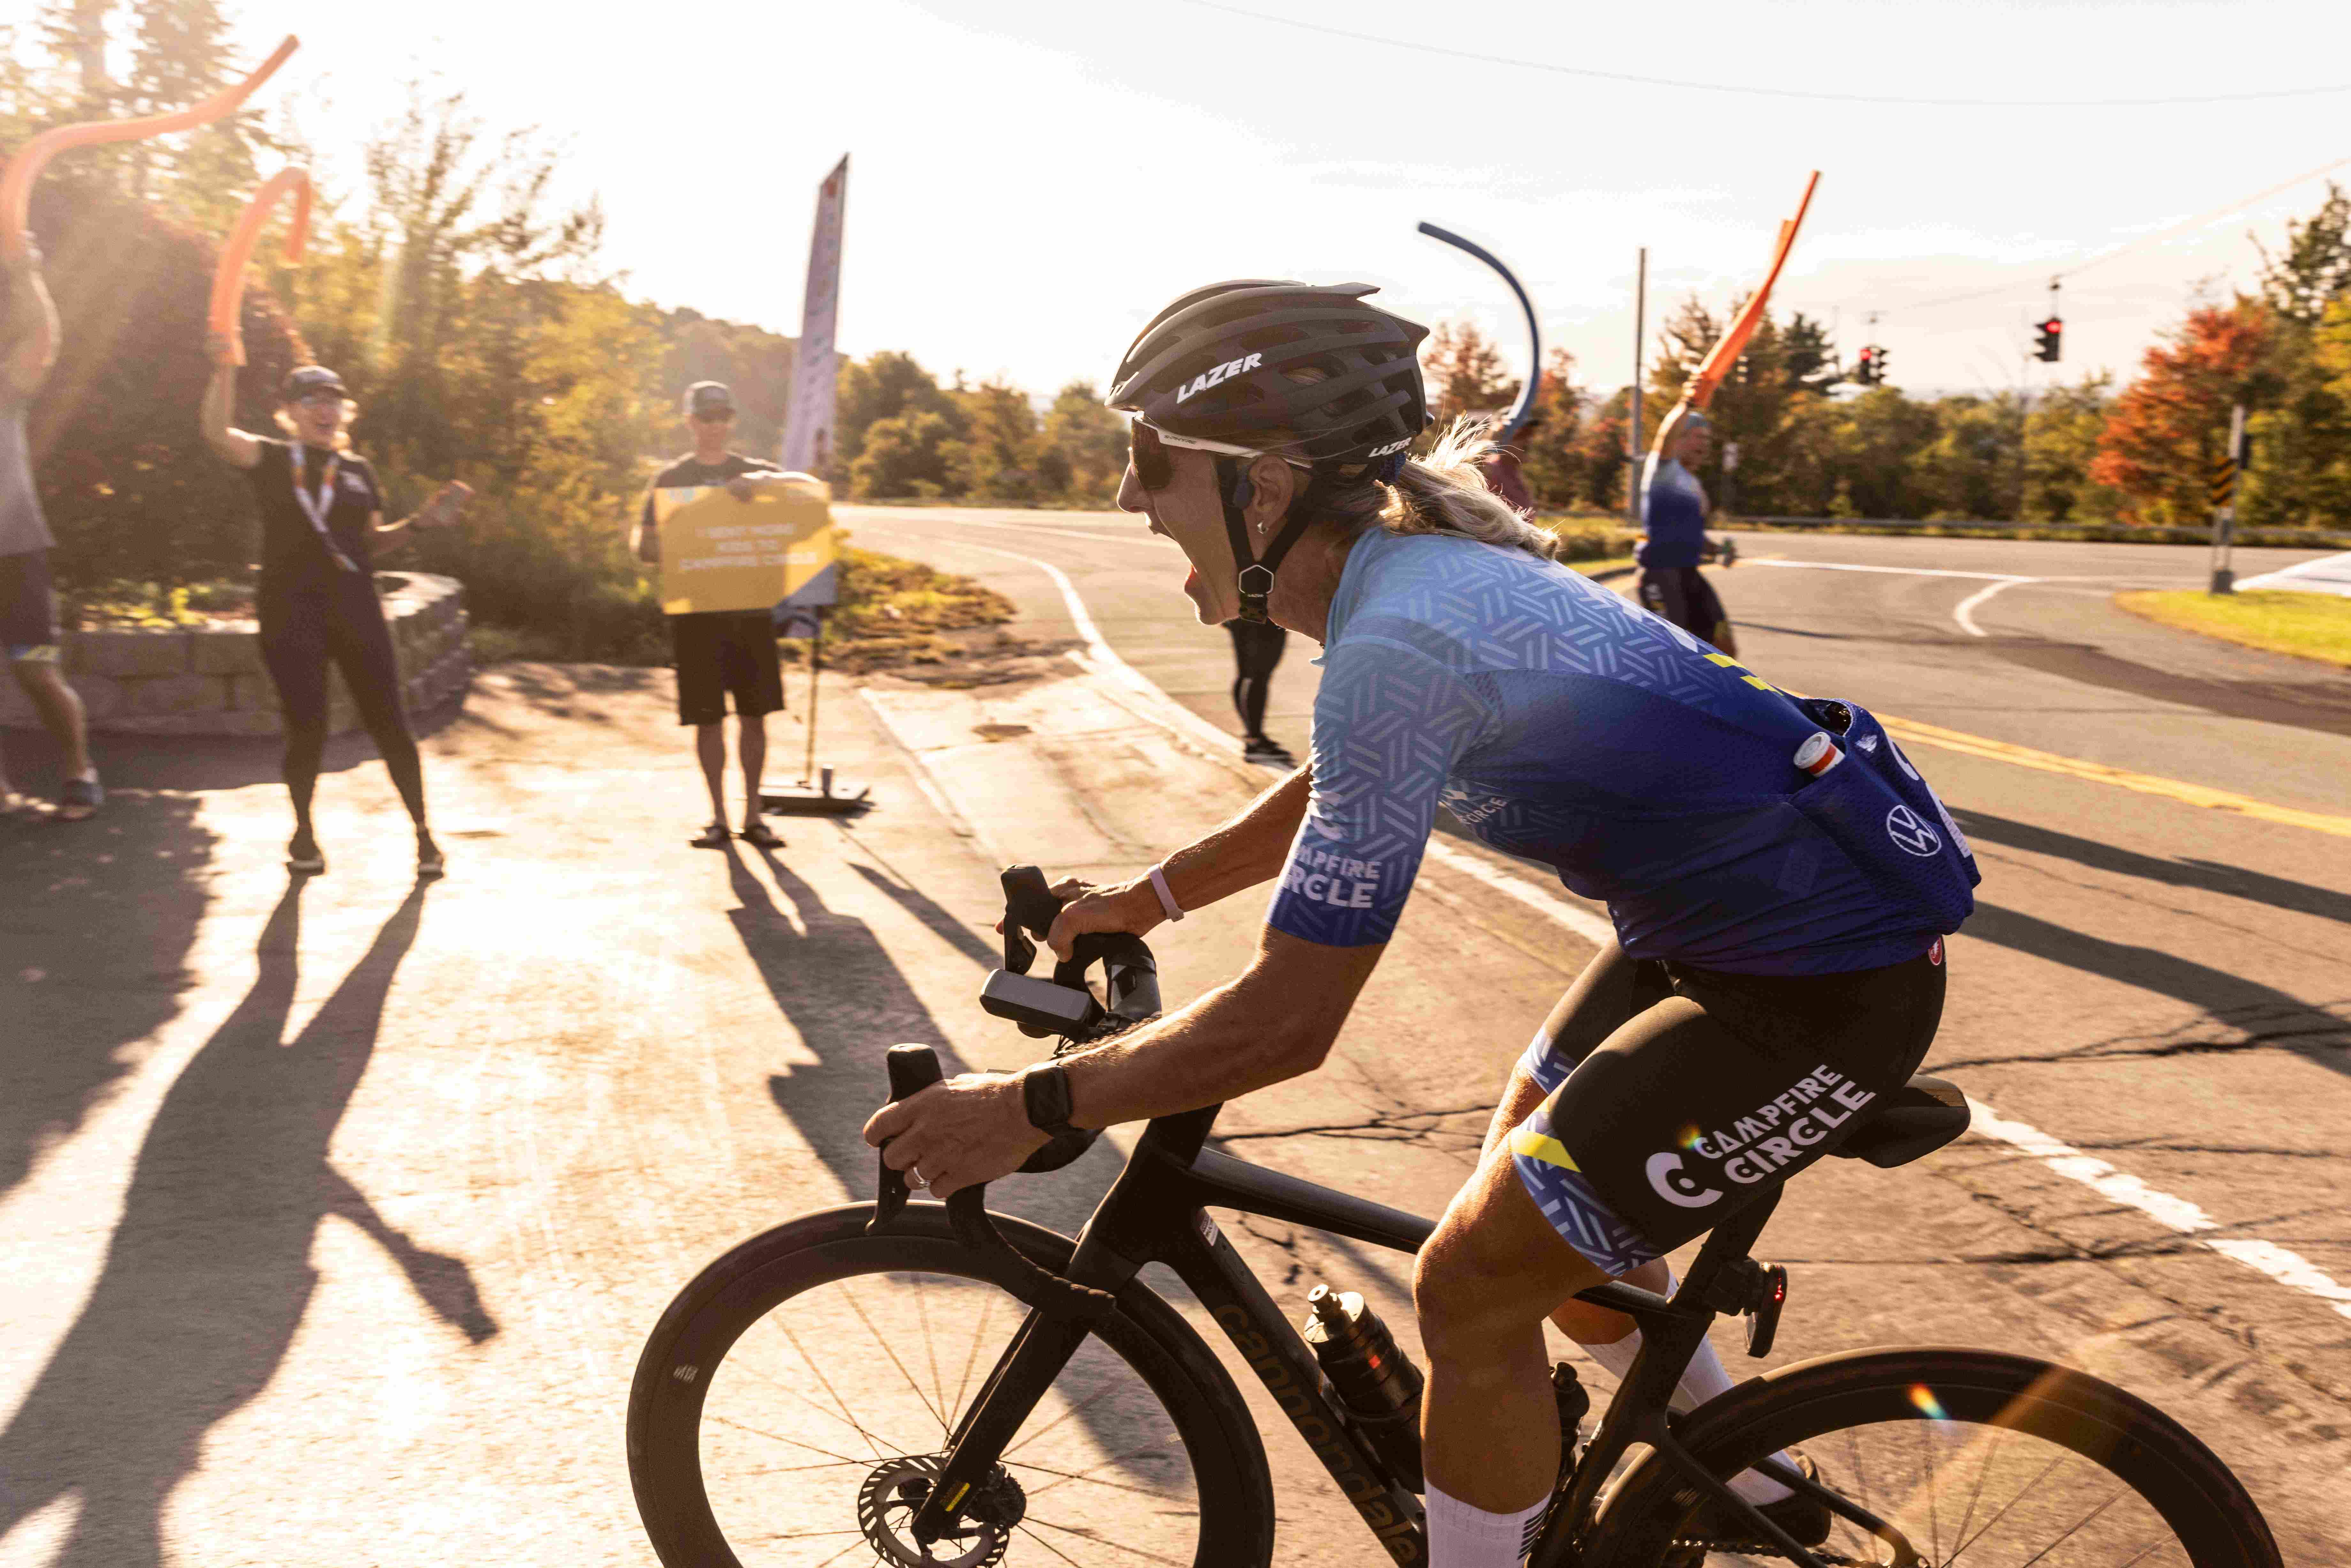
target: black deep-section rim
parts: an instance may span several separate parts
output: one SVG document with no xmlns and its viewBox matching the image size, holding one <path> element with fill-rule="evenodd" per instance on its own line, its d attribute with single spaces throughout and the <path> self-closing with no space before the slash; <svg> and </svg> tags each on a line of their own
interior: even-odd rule
<svg viewBox="0 0 2351 1568">
<path fill-rule="evenodd" d="M 910 1204 L 891 1234 L 868 1238 L 869 1203 L 812 1213 L 744 1242 L 709 1265 L 673 1301 L 649 1337 L 632 1379 L 627 1422 L 628 1462 L 641 1520 L 665 1568 L 741 1568 L 709 1505 L 701 1468 L 700 1416 L 713 1376 L 734 1343 L 778 1303 L 820 1285 L 865 1273 L 906 1272 L 948 1275 L 995 1285 L 1026 1304 L 1034 1304 L 1028 1277 L 965 1247 L 950 1229 L 941 1203 Z M 1195 1568 L 1267 1564 L 1272 1552 L 1273 1495 L 1262 1444 L 1245 1403 L 1221 1364 L 1172 1307 L 1144 1286 L 1132 1282 L 1119 1295 L 1119 1309 L 1093 1330 L 1154 1394 L 1183 1444 L 1200 1502 L 1200 1531 Z M 1056 1273 L 1067 1270 L 1074 1243 L 1055 1232 L 998 1213 L 996 1225 L 1021 1251 Z"/>
<path fill-rule="evenodd" d="M 2266 1521 L 2240 1482 L 2202 1442 L 2148 1402 L 2086 1374 L 2035 1359 L 1965 1348 L 1923 1347 L 1846 1353 L 1801 1363 L 1749 1382 L 1692 1413 L 1677 1428 L 1692 1453 L 1718 1474 L 1731 1474 L 1776 1450 L 1854 1427 L 1934 1419 L 1913 1402 L 1911 1389 L 1924 1385 L 1953 1422 L 2017 1429 L 2082 1455 L 2131 1488 L 2165 1521 L 2198 1568 L 2282 1568 Z M 1656 1563 L 1692 1511 L 1676 1503 L 1677 1480 L 1656 1455 L 1647 1455 L 1620 1478 L 1604 1499 L 1589 1544 L 1590 1561 L 1625 1565 Z"/>
</svg>

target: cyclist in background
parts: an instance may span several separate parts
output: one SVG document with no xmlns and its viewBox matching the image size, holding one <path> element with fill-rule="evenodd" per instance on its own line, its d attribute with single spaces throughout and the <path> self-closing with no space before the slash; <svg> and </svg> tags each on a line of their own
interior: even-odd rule
<svg viewBox="0 0 2351 1568">
<path fill-rule="evenodd" d="M 1287 633 L 1281 626 L 1270 622 L 1252 622 L 1238 617 L 1225 623 L 1234 645 L 1237 673 L 1231 692 L 1236 710 L 1244 726 L 1244 760 L 1286 769 L 1296 767 L 1295 758 L 1281 744 L 1266 735 L 1263 727 L 1272 675 L 1285 650 Z"/>
<path fill-rule="evenodd" d="M 1717 595 L 1698 569 L 1720 555 L 1727 566 L 1729 559 L 1704 532 L 1711 509 L 1706 492 L 1696 474 L 1711 452 L 1711 426 L 1704 413 L 1686 402 L 1675 407 L 1662 424 L 1642 475 L 1641 495 L 1644 539 L 1636 550 L 1638 599 L 1644 607 L 1735 657 L 1737 652 L 1730 624 Z"/>
<path fill-rule="evenodd" d="M 1072 901 L 1050 934 L 1057 953 L 1085 931 L 1139 932 L 1279 876 L 1256 957 L 1244 973 L 1161 1020 L 1019 1075 L 966 1074 L 875 1113 L 865 1137 L 937 1196 L 1009 1173 L 1061 1123 L 1096 1128 L 1214 1104 L 1319 1067 L 1395 929 L 1440 805 L 1485 843 L 1555 867 L 1573 890 L 1607 900 L 1616 931 L 1534 1034 L 1497 1108 L 1482 1159 L 1417 1260 L 1415 1296 L 1429 1365 L 1422 1417 L 1432 1568 L 1514 1568 L 1559 1473 L 1562 1439 L 1541 1330 L 1548 1317 L 1621 1376 L 1640 1344 L 1630 1319 L 1571 1299 L 1609 1277 L 1670 1290 L 1665 1255 L 1831 1152 L 1861 1107 L 1908 1080 L 1935 1034 L 1945 987 L 1942 938 L 1971 908 L 1972 862 L 1938 802 L 1867 714 L 1834 701 L 1801 702 L 1552 559 L 1553 545 L 1486 487 L 1476 426 L 1458 425 L 1418 461 L 1406 453 L 1428 417 L 1416 350 L 1426 329 L 1365 303 L 1371 286 L 1247 281 L 1203 287 L 1162 310 L 1127 351 L 1109 401 L 1134 414 L 1132 458 L 1119 500 L 1182 548 L 1193 567 L 1183 586 L 1204 623 L 1263 614 L 1324 644 L 1311 760 L 1230 821 L 1125 885 L 1056 888 Z M 1802 1541 L 1826 1538 L 1826 1509 L 1750 1470 L 1730 1484 Z M 1731 1387 L 1719 1359 L 1702 1348 L 1675 1397 L 1686 1408 Z"/>
<path fill-rule="evenodd" d="M 452 480 L 410 517 L 386 524 L 384 494 L 371 465 L 351 450 L 347 426 L 357 412 L 338 373 L 319 365 L 300 366 L 287 374 L 276 416 L 282 439 L 233 428 L 238 367 L 234 338 L 214 333 L 206 340 L 216 368 L 203 401 L 199 427 L 208 447 L 249 476 L 262 524 L 262 566 L 256 598 L 263 659 L 277 695 L 285 730 L 283 774 L 296 820 L 286 864 L 297 875 L 321 874 L 327 864 L 313 828 L 312 802 L 329 725 L 329 665 L 340 669 L 361 721 L 374 740 L 414 830 L 418 877 L 430 880 L 443 875 L 446 865 L 428 827 L 420 752 L 409 727 L 397 659 L 372 578 L 372 550 L 402 543 L 410 530 L 453 526 L 471 489 Z"/>
</svg>

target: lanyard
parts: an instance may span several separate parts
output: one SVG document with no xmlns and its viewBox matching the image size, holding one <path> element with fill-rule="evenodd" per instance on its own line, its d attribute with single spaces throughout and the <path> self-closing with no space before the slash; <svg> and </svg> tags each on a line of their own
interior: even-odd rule
<svg viewBox="0 0 2351 1568">
<path fill-rule="evenodd" d="M 336 543 L 325 522 L 334 505 L 334 488 L 340 466 L 340 453 L 329 455 L 315 498 L 304 491 L 301 477 L 305 449 L 298 442 L 292 450 L 289 465 L 295 499 L 320 538 L 323 547 L 340 570 L 357 573 L 360 569 Z"/>
</svg>

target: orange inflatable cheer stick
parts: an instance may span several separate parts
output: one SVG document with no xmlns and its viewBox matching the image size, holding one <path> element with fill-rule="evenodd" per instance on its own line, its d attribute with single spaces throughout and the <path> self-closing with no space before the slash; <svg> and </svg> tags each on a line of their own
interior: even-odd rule
<svg viewBox="0 0 2351 1568">
<path fill-rule="evenodd" d="M 290 190 L 295 193 L 295 207 L 283 254 L 288 263 L 300 259 L 306 239 L 312 200 L 312 187 L 306 170 L 288 167 L 266 181 L 242 212 L 221 255 L 212 289 L 208 325 L 212 332 L 228 337 L 234 345 L 233 363 L 246 363 L 240 330 L 240 310 L 245 272 L 265 222 L 280 197 Z"/>
<path fill-rule="evenodd" d="M 298 39 L 289 34 L 264 64 L 239 84 L 182 111 L 134 120 L 89 122 L 55 128 L 37 136 L 25 145 L 0 177 L 0 246 L 12 256 L 22 254 L 32 188 L 41 170 L 52 156 L 68 149 L 119 141 L 138 140 L 194 129 L 221 120 L 239 108 L 298 47 Z"/>
<path fill-rule="evenodd" d="M 1780 224 L 1772 258 L 1764 280 L 1721 338 L 1700 364 L 1685 395 L 1685 401 L 1703 410 L 1758 328 L 1772 288 L 1787 259 L 1820 177 L 1816 170 L 1810 176 L 1794 216 Z"/>
</svg>

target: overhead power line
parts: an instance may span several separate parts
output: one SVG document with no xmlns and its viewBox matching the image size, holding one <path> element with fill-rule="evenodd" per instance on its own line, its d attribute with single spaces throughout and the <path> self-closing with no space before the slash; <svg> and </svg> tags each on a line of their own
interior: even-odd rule
<svg viewBox="0 0 2351 1568">
<path fill-rule="evenodd" d="M 1254 11 L 1212 0 L 1186 0 L 1186 4 L 1247 19 L 1348 40 L 1488 64 L 1627 85 L 1757 97 L 1863 105 L 1983 109 L 2109 109 L 2198 106 L 2315 97 L 2351 91 L 2351 83 L 2225 93 L 2085 99 L 2039 99 L 1900 97 L 1817 91 L 1789 88 L 1666 78 L 1570 66 L 1467 50 L 1416 40 L 1393 37 Z"/>
</svg>

